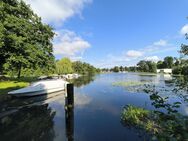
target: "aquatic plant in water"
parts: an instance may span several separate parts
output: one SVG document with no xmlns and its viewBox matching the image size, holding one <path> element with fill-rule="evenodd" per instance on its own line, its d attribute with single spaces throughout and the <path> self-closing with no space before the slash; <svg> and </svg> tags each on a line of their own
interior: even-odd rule
<svg viewBox="0 0 188 141">
<path fill-rule="evenodd" d="M 151 84 L 155 84 L 153 82 L 143 81 L 118 81 L 120 82 L 116 82 L 112 83 L 113 86 L 124 87 L 127 91 L 135 93 L 133 92 L 143 92 L 143 90 L 145 87 L 145 85 Z"/>
<path fill-rule="evenodd" d="M 150 98 L 152 102 L 152 105 L 156 108 L 154 111 L 150 111 L 145 109 L 129 105 L 123 108 L 121 116 L 121 120 L 124 126 L 125 125 L 132 126 L 140 129 L 144 129 L 147 132 L 153 136 L 153 138 L 152 139 L 161 141 L 172 140 L 179 141 L 188 140 L 188 117 L 184 116 L 179 113 L 178 114 L 177 108 L 179 108 L 181 104 L 180 102 L 174 102 L 173 104 L 169 104 L 167 100 L 168 100 L 168 97 L 162 98 L 164 97 L 159 96 L 158 92 L 155 89 L 147 87 L 144 91 L 150 94 Z M 165 109 L 162 113 L 161 109 Z"/>
<path fill-rule="evenodd" d="M 136 86 L 147 84 L 148 82 L 132 81 L 130 81 L 124 82 L 126 81 L 121 81 L 119 82 L 115 82 L 111 84 L 114 86 L 121 86 L 125 87 Z"/>
</svg>

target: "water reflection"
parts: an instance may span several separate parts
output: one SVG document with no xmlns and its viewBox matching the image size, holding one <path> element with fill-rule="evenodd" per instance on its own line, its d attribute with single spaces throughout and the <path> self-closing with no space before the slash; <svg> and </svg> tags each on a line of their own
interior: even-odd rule
<svg viewBox="0 0 188 141">
<path fill-rule="evenodd" d="M 9 141 L 7 140 L 16 141 L 31 141 L 40 140 L 49 141 L 53 140 L 55 133 L 54 135 L 53 125 L 54 127 L 53 119 L 55 115 L 55 111 L 51 111 L 53 110 L 47 105 L 49 104 L 44 104 L 46 105 L 35 106 L 24 108 L 21 109 L 17 112 L 4 117 L 0 119 L 0 139 L 2 140 Z"/>
<path fill-rule="evenodd" d="M 61 111 L 60 120 L 65 122 L 65 125 L 61 125 L 61 129 L 66 129 L 64 130 L 63 130 L 66 137 L 62 137 L 68 141 L 73 141 L 74 139 L 74 96 L 73 85 L 71 85 L 71 88 L 66 97 L 65 93 L 59 92 L 61 93 L 54 93 L 53 96 L 54 97 L 46 98 L 50 96 L 44 96 L 33 97 L 26 99 L 20 99 L 20 101 L 24 101 L 22 100 L 33 102 L 28 105 L 22 105 L 20 108 L 20 104 L 24 104 L 21 102 L 19 103 L 19 107 L 14 107 L 12 111 L 11 109 L 0 114 L 0 140 L 5 141 L 13 140 L 14 141 L 39 141 L 37 140 L 44 141 L 50 141 L 57 140 L 57 138 L 58 134 L 56 133 L 55 126 L 57 126 L 57 120 L 56 122 L 55 117 L 57 118 L 60 111 Z M 59 100 L 62 103 L 60 109 L 53 109 L 56 107 L 53 107 L 53 103 L 58 103 Z M 65 118 L 61 115 L 65 115 Z M 48 103 L 50 104 L 45 104 Z"/>
<path fill-rule="evenodd" d="M 69 86 L 73 88 L 68 88 L 66 89 L 70 89 L 68 94 L 65 100 L 66 101 L 65 106 L 65 118 L 66 132 L 66 136 L 68 141 L 74 141 L 74 97 L 73 86 Z"/>
<path fill-rule="evenodd" d="M 75 100 L 75 105 L 78 107 L 83 107 L 89 104 L 92 100 L 92 99 L 89 95 L 85 94 L 78 93 L 80 94 L 77 94 L 74 96 Z"/>
<path fill-rule="evenodd" d="M 76 79 L 72 80 L 72 83 L 77 87 L 81 87 L 90 83 L 93 81 L 94 81 L 95 77 L 95 75 L 84 75 Z"/>
</svg>

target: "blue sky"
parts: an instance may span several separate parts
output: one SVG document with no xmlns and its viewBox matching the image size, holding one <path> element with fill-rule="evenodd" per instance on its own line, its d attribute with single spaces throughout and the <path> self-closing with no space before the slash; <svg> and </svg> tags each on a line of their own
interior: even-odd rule
<svg viewBox="0 0 188 141">
<path fill-rule="evenodd" d="M 185 43 L 184 34 L 188 32 L 188 21 L 186 18 L 188 15 L 188 0 L 47 0 L 25 0 L 38 15 L 42 17 L 43 22 L 49 24 L 54 28 L 56 35 L 53 42 L 54 48 L 54 54 L 58 60 L 63 57 L 68 57 L 74 60 L 78 60 L 85 61 L 94 65 L 97 67 L 112 67 L 115 65 L 119 65 L 128 66 L 135 65 L 138 61 L 143 59 L 157 61 L 169 55 L 178 57 L 179 55 L 177 51 L 180 49 L 181 43 Z"/>
</svg>

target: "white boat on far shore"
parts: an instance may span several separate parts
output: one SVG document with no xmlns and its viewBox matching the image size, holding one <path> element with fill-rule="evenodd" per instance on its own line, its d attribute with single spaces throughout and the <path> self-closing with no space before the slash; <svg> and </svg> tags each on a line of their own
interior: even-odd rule
<svg viewBox="0 0 188 141">
<path fill-rule="evenodd" d="M 27 87 L 12 91 L 8 92 L 8 94 L 13 96 L 20 97 L 35 96 L 39 95 L 52 93 L 60 91 L 65 91 L 67 86 L 68 82 L 61 79 L 55 79 L 50 80 L 44 80 L 33 83 L 29 86 Z"/>
</svg>

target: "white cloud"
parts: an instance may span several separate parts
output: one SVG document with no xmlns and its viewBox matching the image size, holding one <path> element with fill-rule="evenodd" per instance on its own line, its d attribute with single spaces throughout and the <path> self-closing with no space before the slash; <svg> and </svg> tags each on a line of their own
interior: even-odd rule
<svg viewBox="0 0 188 141">
<path fill-rule="evenodd" d="M 166 40 L 162 40 L 162 39 L 158 41 L 153 43 L 154 46 L 166 46 L 167 45 L 167 41 Z"/>
<path fill-rule="evenodd" d="M 54 44 L 54 54 L 57 55 L 62 55 L 64 57 L 68 57 L 73 58 L 73 60 L 77 59 L 81 59 L 83 54 L 85 50 L 91 46 L 90 44 L 75 33 L 72 31 L 66 30 L 62 30 L 60 31 L 56 31 L 57 36 L 55 37 Z"/>
<path fill-rule="evenodd" d="M 126 56 L 130 58 L 134 58 L 143 57 L 145 55 L 154 54 L 158 52 L 165 51 L 169 49 L 172 49 L 172 45 L 167 42 L 169 41 L 161 39 L 158 41 L 154 42 L 150 45 L 146 47 L 136 50 L 130 50 L 126 52 Z"/>
<path fill-rule="evenodd" d="M 143 56 L 143 53 L 140 51 L 132 50 L 128 50 L 130 51 L 127 51 L 126 55 L 127 57 L 131 57 L 135 58 Z"/>
<path fill-rule="evenodd" d="M 41 17 L 44 22 L 49 23 L 60 24 L 69 18 L 75 15 L 80 15 L 81 17 L 81 12 L 86 4 L 90 3 L 93 1 L 91 0 L 24 0 L 28 5 L 29 3 L 31 7 L 34 11 L 37 14 Z"/>
<path fill-rule="evenodd" d="M 176 48 L 173 44 L 170 43 L 166 40 L 161 39 L 161 40 L 158 41 L 153 43 L 150 45 L 144 48 L 140 49 L 142 51 L 145 53 L 147 53 L 147 55 L 150 55 L 162 53 L 174 50 L 177 50 L 177 46 Z"/>
<path fill-rule="evenodd" d="M 150 57 L 145 57 L 144 61 L 145 60 L 149 61 L 158 62 L 160 60 L 158 56 L 148 56 Z"/>
<path fill-rule="evenodd" d="M 156 62 L 160 60 L 161 59 L 157 56 L 160 56 L 161 53 L 163 53 L 171 51 L 175 51 L 179 50 L 177 49 L 178 47 L 172 44 L 168 42 L 170 41 L 162 39 L 161 40 L 154 42 L 151 44 L 145 47 L 141 48 L 137 50 L 129 50 L 118 55 L 119 54 L 115 55 L 113 54 L 107 55 L 107 59 L 101 60 L 96 64 L 96 66 L 101 68 L 106 67 L 110 68 L 111 67 L 118 65 L 119 66 L 123 65 L 124 66 L 131 66 L 136 65 L 138 61 L 143 60 L 153 61 Z"/>
<path fill-rule="evenodd" d="M 184 34 L 188 33 L 188 24 L 187 24 L 183 26 L 180 32 L 182 35 L 186 35 Z"/>
<path fill-rule="evenodd" d="M 28 4 L 29 4 L 35 13 L 42 18 L 42 21 L 48 24 L 52 24 L 56 30 L 57 29 L 58 29 L 58 26 L 62 25 L 65 21 L 72 17 L 76 15 L 80 16 L 82 19 L 82 11 L 86 4 L 88 4 L 92 2 L 92 0 L 23 0 Z M 78 60 L 82 59 L 82 56 L 85 50 L 91 46 L 88 42 L 83 39 L 74 32 L 73 31 L 65 30 L 57 30 L 55 32 L 57 36 L 55 38 L 53 43 L 54 49 L 54 54 L 57 55 L 61 55 L 64 57 L 68 57 L 73 60 Z"/>
</svg>

